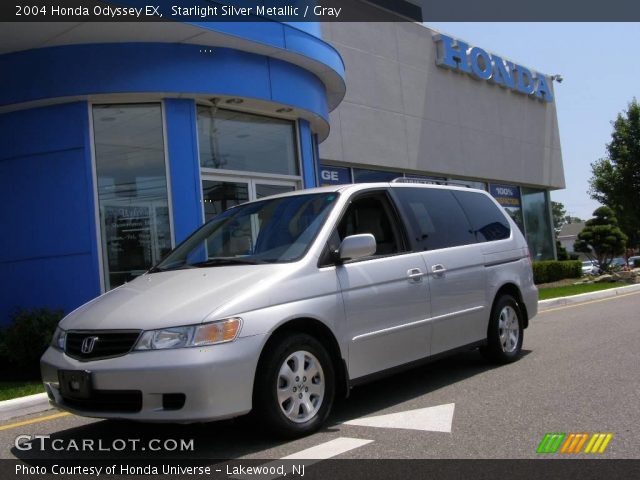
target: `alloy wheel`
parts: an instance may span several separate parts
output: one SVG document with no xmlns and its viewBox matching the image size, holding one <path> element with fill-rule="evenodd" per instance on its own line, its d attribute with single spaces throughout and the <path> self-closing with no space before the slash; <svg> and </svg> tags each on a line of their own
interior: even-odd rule
<svg viewBox="0 0 640 480">
<path fill-rule="evenodd" d="M 307 351 L 300 350 L 292 353 L 285 359 L 280 368 L 277 379 L 277 398 L 280 409 L 288 419 L 296 423 L 304 423 L 313 418 L 321 407 L 325 396 L 325 380 L 323 370 L 319 361 L 314 355 Z"/>
<path fill-rule="evenodd" d="M 500 312 L 498 322 L 498 329 L 500 344 L 503 352 L 508 353 L 512 353 L 517 349 L 520 333 L 519 320 L 516 312 L 514 308 L 507 305 Z"/>
</svg>

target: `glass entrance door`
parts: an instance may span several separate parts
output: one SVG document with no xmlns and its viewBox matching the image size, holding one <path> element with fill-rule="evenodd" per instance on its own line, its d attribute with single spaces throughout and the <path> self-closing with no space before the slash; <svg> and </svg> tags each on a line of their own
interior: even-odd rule
<svg viewBox="0 0 640 480">
<path fill-rule="evenodd" d="M 295 183 L 289 182 L 282 184 L 257 183 L 257 181 L 254 185 L 255 195 L 255 199 L 263 198 L 267 196 L 279 194 L 284 193 L 295 190 Z"/>
<path fill-rule="evenodd" d="M 204 218 L 205 222 L 227 209 L 245 202 L 295 190 L 298 184 L 296 181 L 282 180 L 252 179 L 240 177 L 203 176 L 202 185 Z"/>
<path fill-rule="evenodd" d="M 202 185 L 204 214 L 205 222 L 222 212 L 231 207 L 249 201 L 249 184 L 244 182 L 209 180 L 203 180 Z"/>
</svg>

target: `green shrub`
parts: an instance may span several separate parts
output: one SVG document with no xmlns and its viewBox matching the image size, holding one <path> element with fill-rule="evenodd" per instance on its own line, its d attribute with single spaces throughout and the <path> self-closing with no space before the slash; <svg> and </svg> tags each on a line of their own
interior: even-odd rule
<svg viewBox="0 0 640 480">
<path fill-rule="evenodd" d="M 556 239 L 556 245 L 557 259 L 561 261 L 570 260 L 569 255 L 565 247 L 563 247 L 560 241 Z"/>
<path fill-rule="evenodd" d="M 11 370 L 3 368 L 3 377 L 16 378 L 39 378 L 39 360 L 51 341 L 52 336 L 58 323 L 63 316 L 62 310 L 52 310 L 45 308 L 37 308 L 28 310 L 18 310 L 10 316 L 10 324 L 0 331 L 0 356 L 3 364 L 8 364 Z"/>
<path fill-rule="evenodd" d="M 580 261 L 576 260 L 561 261 L 550 260 L 548 261 L 538 261 L 533 263 L 534 282 L 537 284 L 552 282 L 568 278 L 580 278 L 582 275 L 582 265 Z"/>
</svg>

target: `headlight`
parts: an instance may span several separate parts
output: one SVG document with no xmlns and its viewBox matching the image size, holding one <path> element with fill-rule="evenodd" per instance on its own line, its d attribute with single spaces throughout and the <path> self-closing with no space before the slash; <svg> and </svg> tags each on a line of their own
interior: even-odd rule
<svg viewBox="0 0 640 480">
<path fill-rule="evenodd" d="M 204 346 L 234 341 L 240 331 L 241 319 L 237 317 L 233 317 L 228 319 L 202 324 L 146 331 L 142 334 L 135 347 L 135 350 L 149 350 Z"/>
<path fill-rule="evenodd" d="M 66 339 L 66 331 L 63 330 L 57 326 L 51 341 L 51 346 L 57 349 L 64 351 L 65 347 Z"/>
</svg>

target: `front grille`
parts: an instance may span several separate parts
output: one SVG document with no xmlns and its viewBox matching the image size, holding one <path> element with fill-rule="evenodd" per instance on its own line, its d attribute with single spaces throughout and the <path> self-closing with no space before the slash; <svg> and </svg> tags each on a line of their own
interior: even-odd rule
<svg viewBox="0 0 640 480">
<path fill-rule="evenodd" d="M 73 358 L 84 361 L 113 357 L 124 355 L 130 351 L 134 346 L 142 330 L 112 330 L 102 331 L 96 330 L 94 331 L 68 331 L 66 337 L 65 353 Z M 82 351 L 83 342 L 89 337 L 93 337 L 93 341 L 88 342 L 93 344 L 90 351 Z"/>
<path fill-rule="evenodd" d="M 93 390 L 89 399 L 79 399 L 62 397 L 64 404 L 70 407 L 81 411 L 94 412 L 132 413 L 139 412 L 142 408 L 142 392 L 133 390 Z"/>
</svg>

